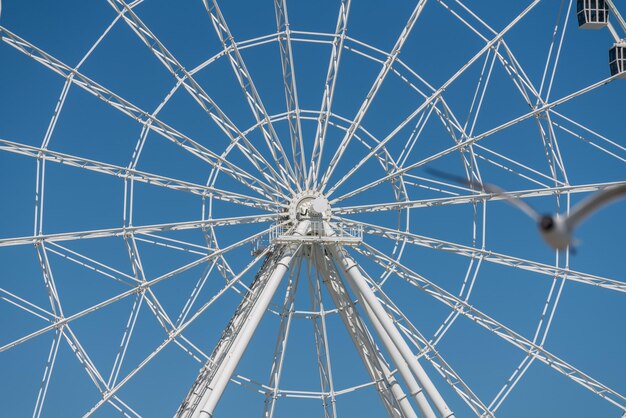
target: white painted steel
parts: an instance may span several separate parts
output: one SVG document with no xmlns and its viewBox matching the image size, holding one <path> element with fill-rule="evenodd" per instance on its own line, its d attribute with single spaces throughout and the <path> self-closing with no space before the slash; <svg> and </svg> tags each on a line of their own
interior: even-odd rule
<svg viewBox="0 0 626 418">
<path fill-rule="evenodd" d="M 385 332 L 380 333 L 384 342 L 386 333 L 392 344 L 400 355 L 401 359 L 396 360 L 396 365 L 403 360 L 416 378 L 443 418 L 449 418 L 455 416 L 453 414 L 428 376 L 417 360 L 405 341 L 366 282 L 357 265 L 344 249 L 337 246 L 328 246 L 329 249 L 345 274 L 354 290 L 363 300 L 366 305 L 371 320 L 378 321 Z M 418 403 L 423 414 L 428 417 L 435 417 L 426 401 L 420 397 Z M 332 236 L 334 232 L 330 224 L 324 223 L 326 235 Z"/>
<path fill-rule="evenodd" d="M 416 418 L 416 415 L 406 395 L 389 368 L 379 349 L 375 344 L 364 322 L 360 317 L 353 302 L 350 298 L 343 283 L 332 264 L 333 259 L 323 255 L 323 247 L 315 246 L 314 249 L 320 269 L 325 275 L 324 282 L 333 301 L 338 310 L 342 320 L 351 337 L 356 349 L 373 381 L 375 381 L 379 395 L 390 417 L 396 417 L 400 411 L 402 417 Z M 409 388 L 417 386 L 408 384 Z"/>
<path fill-rule="evenodd" d="M 292 260 L 300 246 L 296 244 L 278 250 L 280 255 L 278 259 L 267 258 L 271 265 L 267 266 L 268 271 L 260 271 L 261 275 L 269 274 L 268 278 L 261 289 L 259 294 L 254 297 L 254 303 L 247 312 L 240 307 L 231 321 L 241 320 L 238 316 L 241 312 L 246 312 L 246 316 L 236 333 L 234 338 L 225 331 L 213 354 L 212 362 L 207 364 L 205 368 L 214 370 L 210 376 L 210 380 L 207 380 L 202 372 L 185 402 L 177 414 L 178 417 L 187 417 L 194 418 L 211 417 L 223 392 L 269 305 L 284 275 L 288 270 Z M 304 221 L 295 228 L 294 235 L 305 236 L 310 227 L 310 222 Z M 221 353 L 217 350 L 228 342 L 229 346 L 228 351 Z M 249 303 L 249 299 L 245 298 L 242 304 Z"/>
<path fill-rule="evenodd" d="M 281 398 L 321 400 L 324 417 L 335 418 L 342 396 L 374 387 L 388 416 L 414 418 L 413 400 L 425 418 L 454 416 L 419 362 L 426 360 L 477 417 L 493 417 L 536 359 L 625 412 L 626 397 L 548 351 L 544 345 L 566 283 L 575 282 L 620 294 L 626 292 L 623 280 L 570 269 L 569 254 L 556 254 L 554 265 L 496 251 L 485 245 L 487 203 L 511 196 L 522 199 L 550 197 L 567 213 L 572 195 L 604 190 L 626 181 L 571 183 L 559 146 L 560 134 L 586 144 L 605 157 L 626 164 L 626 146 L 554 109 L 617 81 L 617 76 L 597 80 L 556 98 L 552 98 L 573 1 L 562 3 L 538 81 L 528 75 L 505 39 L 543 1 L 531 0 L 497 31 L 461 0 L 417 0 L 393 47 L 387 52 L 349 35 L 350 0 L 337 1 L 338 14 L 333 34 L 291 28 L 286 0 L 274 0 L 275 32 L 237 42 L 216 0 L 202 0 L 222 48 L 193 68 L 186 68 L 140 17 L 142 1 L 107 0 L 116 16 L 74 68 L 1 25 L 1 41 L 63 78 L 62 87 L 39 146 L 0 138 L 0 151 L 28 157 L 36 168 L 33 229 L 29 236 L 0 238 L 0 247 L 33 246 L 42 277 L 47 307 L 0 285 L 0 300 L 41 323 L 27 334 L 2 343 L 0 354 L 46 333 L 50 336 L 31 416 L 45 416 L 49 387 L 58 368 L 58 350 L 66 344 L 100 397 L 84 417 L 92 416 L 106 403 L 124 417 L 141 416 L 120 394 L 123 388 L 171 343 L 204 367 L 180 409 L 177 417 L 212 417 L 229 381 L 265 397 L 265 418 L 272 418 Z M 172 78 L 173 86 L 151 114 L 115 92 L 85 75 L 81 67 L 117 25 L 125 24 Z M 90 172 L 124 184 L 122 226 L 48 233 L 44 203 L 51 171 L 60 166 Z M 141 130 L 127 165 L 117 165 L 55 150 L 59 122 L 76 86 L 137 123 Z M 436 348 L 459 316 L 465 317 L 521 350 L 523 357 L 490 402 L 482 402 Z M 472 306 L 469 300 L 481 266 L 489 263 L 522 270 L 550 279 L 550 288 L 533 337 L 525 337 Z M 427 4 L 452 17 L 482 42 L 450 77 L 434 87 L 399 56 Z M 111 367 L 99 367 L 74 331 L 75 322 L 124 299 L 133 304 L 124 318 Z M 318 391 L 282 387 L 281 378 L 293 318 L 312 321 L 320 382 Z M 134 223 L 139 184 L 201 198 L 203 214 L 193 220 L 143 225 Z M 64 310 L 53 269 L 55 256 L 125 289 L 77 311 Z M 421 168 L 457 153 L 467 176 L 479 180 L 484 166 L 533 184 L 531 188 L 493 195 L 420 175 Z M 203 185 L 141 169 L 142 152 L 152 132 L 207 165 L 208 177 Z M 451 312 L 430 339 L 423 335 L 382 287 L 396 276 L 447 305 Z M 458 295 L 447 291 L 409 268 L 404 260 L 414 246 L 467 258 L 469 266 Z M 220 151 L 209 142 L 185 135 L 158 116 L 179 90 L 193 100 L 227 138 L 227 147 Z M 255 123 L 244 129 L 231 120 L 198 80 L 200 71 L 227 60 Z M 274 45 L 279 54 L 286 111 L 274 114 L 268 112 L 241 51 Z M 268 384 L 234 373 L 265 312 L 282 317 Z M 308 45 L 326 47 L 330 53 L 320 108 L 314 110 L 300 108 L 293 48 Z M 424 208 L 459 207 L 473 208 L 471 244 L 421 235 L 408 216 Z M 376 65 L 376 73 L 352 120 L 333 110 L 337 80 L 347 53 Z M 375 126 L 363 126 L 372 103 L 392 76 L 420 100 L 392 130 L 377 139 Z M 234 291 L 243 299 L 212 354 L 208 354 L 183 332 L 227 291 Z M 340 316 L 370 379 L 339 388 L 333 377 L 333 351 L 326 319 Z M 478 132 L 486 95 L 498 67 L 514 86 L 527 112 Z M 544 154 L 544 169 L 509 154 L 485 141 L 525 122 L 534 123 Z M 158 298 L 153 286 L 200 267 L 204 268 L 182 308 L 173 315 Z M 142 310 L 156 319 L 165 340 L 131 367 L 126 355 L 133 343 Z M 196 257 L 155 278 L 147 274 L 141 252 L 142 244 Z M 117 239 L 123 244 L 131 274 L 103 255 L 89 255 L 72 246 L 76 240 Z M 453 112 L 448 91 L 473 68 L 480 69 L 467 117 Z M 440 122 L 454 144 L 416 159 L 422 139 L 431 124 Z M 236 249 L 265 238 L 267 244 L 255 248 L 252 262 L 236 274 L 227 257 Z M 614 22 L 606 26 L 617 43 L 626 33 L 626 23 L 612 0 L 606 0 Z M 300 271 L 308 280 L 312 309 L 296 309 L 295 296 Z M 375 280 L 348 254 L 349 246 L 381 269 Z M 271 229 L 230 239 L 228 230 L 273 221 Z M 243 208 L 254 215 L 215 217 L 214 206 L 226 203 Z M 291 265 L 292 272 L 282 306 L 275 305 L 272 298 Z M 202 293 L 215 274 L 226 283 L 203 303 Z M 202 245 L 167 233 L 196 230 L 204 239 Z M 266 260 L 255 276 L 259 281 L 247 285 L 242 279 L 260 260 Z M 346 168 L 345 158 L 356 144 L 365 155 Z M 386 202 L 365 199 L 388 185 L 391 192 Z M 381 167 L 363 182 L 355 181 L 372 161 Z M 367 327 L 372 326 L 392 363 L 388 364 Z M 391 219 L 398 212 L 398 223 L 375 221 L 377 211 Z M 339 144 L 329 143 L 327 133 L 336 128 L 340 134 Z M 316 125 L 315 136 L 306 139 L 302 124 Z M 299 213 L 299 197 L 311 198 L 306 213 Z M 337 263 L 357 300 L 352 300 L 336 267 Z M 274 126 L 288 124 L 288 137 L 281 138 Z M 438 197 L 416 198 L 413 190 L 426 190 Z M 224 176 L 237 187 L 219 187 Z M 377 251 L 373 242 L 388 243 L 384 252 Z M 323 163 L 324 153 L 334 152 L 329 163 Z M 341 205 L 350 198 L 364 203 Z M 310 157 L 305 151 L 307 141 L 312 141 Z M 399 136 L 406 128 L 411 132 L 407 139 Z M 335 305 L 325 303 L 323 289 Z M 329 199 L 341 186 L 344 194 Z M 260 145 L 250 139 L 260 132 Z M 356 311 L 361 304 L 365 317 Z M 245 170 L 238 161 L 251 165 Z"/>
</svg>

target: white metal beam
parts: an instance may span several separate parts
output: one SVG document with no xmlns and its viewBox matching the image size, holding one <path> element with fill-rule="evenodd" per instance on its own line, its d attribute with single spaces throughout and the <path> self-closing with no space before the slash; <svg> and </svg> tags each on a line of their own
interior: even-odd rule
<svg viewBox="0 0 626 418">
<path fill-rule="evenodd" d="M 324 283 L 367 371 L 375 385 L 384 406 L 390 417 L 396 417 L 417 418 L 408 398 L 392 373 L 363 321 L 357 311 L 354 303 L 350 297 L 331 260 L 323 256 L 321 246 L 313 246 L 318 261 L 317 265 L 324 275 Z"/>
<path fill-rule="evenodd" d="M 226 115 L 213 100 L 174 56 L 150 30 L 124 0 L 108 0 L 109 3 L 150 50 L 155 56 L 178 81 L 207 114 L 222 130 L 243 154 L 255 167 L 264 178 L 278 189 L 288 186 L 278 182 L 278 174 L 269 163 L 250 142 L 247 138 Z M 245 147 L 240 144 L 237 135 L 245 143 Z"/>
<path fill-rule="evenodd" d="M 365 256 L 383 268 L 388 268 L 390 264 L 395 267 L 394 273 L 398 276 L 471 320 L 511 344 L 519 348 L 529 355 L 544 363 L 561 374 L 589 390 L 608 402 L 626 411 L 626 397 L 572 366 L 544 348 L 536 344 L 480 311 L 468 303 L 451 294 L 427 279 L 367 244 L 363 244 L 363 248 L 356 248 L 356 251 Z"/>
<path fill-rule="evenodd" d="M 175 417 L 186 418 L 201 418 L 212 417 L 215 409 L 233 373 L 248 345 L 270 302 L 284 275 L 289 268 L 292 259 L 301 247 L 297 244 L 275 248 L 272 255 L 268 257 L 255 278 L 248 296 L 243 299 L 211 355 L 209 360 L 203 369 L 177 412 Z M 297 227 L 294 233 L 298 235 L 305 235 L 309 227 L 309 221 L 302 221 Z"/>
<path fill-rule="evenodd" d="M 122 179 L 128 179 L 156 186 L 190 193 L 200 196 L 212 196 L 216 199 L 269 211 L 275 211 L 280 204 L 260 198 L 232 192 L 209 186 L 201 185 L 152 173 L 124 167 L 46 149 L 27 145 L 11 141 L 0 139 L 0 150 L 57 163 L 86 170 L 105 174 Z"/>
<path fill-rule="evenodd" d="M 274 4 L 278 33 L 278 42 L 280 52 L 287 111 L 290 116 L 288 119 L 291 142 L 293 164 L 297 182 L 302 186 L 305 180 L 306 174 L 305 152 L 300 119 L 300 112 L 293 58 L 291 34 L 286 0 L 274 0 Z"/>
<path fill-rule="evenodd" d="M 152 232 L 181 231 L 180 230 L 200 229 L 210 226 L 221 226 L 271 222 L 277 219 L 276 215 L 268 214 L 270 215 L 254 215 L 238 217 L 210 219 L 198 221 L 189 221 L 161 224 L 124 227 L 51 234 L 45 234 L 33 236 L 23 237 L 6 238 L 0 239 L 0 247 L 5 246 L 12 246 L 30 244 L 35 244 L 43 242 L 55 242 L 97 238 L 110 237 L 124 237 L 134 234 L 148 234 Z"/>
<path fill-rule="evenodd" d="M 218 5 L 216 0 L 202 0 L 205 8 L 209 14 L 214 28 L 219 38 L 223 48 L 227 53 L 229 60 L 248 103 L 257 123 L 264 119 L 265 125 L 260 126 L 261 131 L 265 139 L 267 146 L 280 170 L 279 170 L 284 183 L 289 184 L 293 183 L 299 192 L 302 186 L 295 180 L 295 174 L 278 136 L 274 129 L 249 72 L 245 64 L 236 42 Z"/>
<path fill-rule="evenodd" d="M 3 41 L 66 79 L 71 79 L 72 83 L 82 88 L 88 92 L 139 123 L 145 126 L 204 161 L 213 167 L 227 174 L 237 181 L 262 195 L 273 200 L 275 195 L 280 193 L 254 176 L 185 135 L 178 131 L 111 91 L 104 87 L 17 35 L 0 26 L 0 37 Z"/>
<path fill-rule="evenodd" d="M 593 286 L 620 292 L 626 292 L 626 283 L 616 280 L 573 270 L 558 267 L 487 250 L 463 245 L 402 231 L 391 229 L 356 221 L 341 220 L 350 225 L 363 225 L 364 233 L 385 237 L 394 240 L 405 241 L 412 244 L 437 250 L 450 252 L 472 258 L 479 257 L 485 261 L 530 271 L 552 277 L 556 276 Z"/>
<path fill-rule="evenodd" d="M 419 0 L 417 4 L 404 27 L 393 48 L 371 87 L 366 97 L 362 103 L 350 127 L 338 147 L 329 164 L 328 168 L 322 177 L 319 186 L 323 191 L 337 166 L 339 161 L 346 150 L 356 131 L 361 124 L 368 110 L 380 89 L 385 79 L 398 57 L 413 28 L 424 8 L 426 4 L 427 0 Z M 370 156 L 380 149 L 380 144 L 372 150 Z M 327 192 L 327 196 L 331 195 L 333 188 Z"/>
<path fill-rule="evenodd" d="M 317 126 L 306 184 L 307 189 L 313 184 L 317 184 L 321 164 L 321 160 L 334 96 L 334 92 L 344 43 L 346 36 L 347 26 L 351 0 L 341 0 L 337 23 L 333 40 L 329 65 L 327 73 L 321 107 L 317 121 Z"/>
</svg>

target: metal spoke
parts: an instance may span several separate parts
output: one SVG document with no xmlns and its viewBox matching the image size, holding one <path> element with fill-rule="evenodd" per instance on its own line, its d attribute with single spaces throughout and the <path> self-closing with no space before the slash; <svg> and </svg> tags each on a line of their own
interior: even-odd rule
<svg viewBox="0 0 626 418">
<path fill-rule="evenodd" d="M 317 184 L 328 125 L 329 117 L 331 112 L 336 82 L 347 30 L 347 26 L 351 0 L 341 0 L 334 38 L 333 38 L 331 54 L 325 84 L 321 107 L 317 122 L 317 126 L 306 185 L 307 190 L 313 184 Z"/>
<path fill-rule="evenodd" d="M 204 228 L 210 226 L 223 226 L 270 222 L 277 220 L 277 215 L 271 214 L 266 215 L 254 215 L 238 217 L 217 219 L 212 219 L 197 221 L 190 221 L 151 225 L 125 227 L 52 234 L 46 234 L 35 236 L 10 238 L 0 239 L 0 246 L 10 246 L 30 244 L 35 244 L 43 242 L 55 242 L 108 237 L 123 237 L 135 234 L 148 234 L 154 232 L 161 232 L 187 230 Z"/>
<path fill-rule="evenodd" d="M 33 418 L 39 418 L 42 412 L 45 399 L 50 381 L 52 375 L 61 338 L 61 334 L 62 330 L 56 330 L 49 352 L 45 366 L 43 375 L 33 413 Z"/>
<path fill-rule="evenodd" d="M 183 134 L 87 77 L 78 71 L 58 60 L 32 44 L 0 26 L 1 39 L 8 44 L 63 77 L 68 78 L 73 75 L 71 79 L 73 83 L 145 126 L 204 161 L 213 167 L 229 175 L 237 181 L 273 201 L 278 192 L 274 189 L 237 166 L 216 154 L 212 151 Z"/>
<path fill-rule="evenodd" d="M 134 301 L 121 339 L 119 348 L 112 366 L 107 383 L 109 387 L 115 386 L 124 360 L 127 349 L 130 343 L 136 322 L 144 299 L 144 293 L 142 292 L 137 294 Z"/>
<path fill-rule="evenodd" d="M 233 203 L 269 211 L 273 211 L 279 204 L 274 202 L 229 191 L 209 186 L 200 185 L 185 181 L 142 171 L 118 166 L 102 162 L 62 153 L 42 148 L 34 147 L 11 141 L 0 139 L 0 150 L 44 160 L 100 173 L 123 179 L 128 179 L 156 186 L 190 193 L 200 196 L 210 195 L 217 199 Z"/>
<path fill-rule="evenodd" d="M 132 286 L 137 283 L 135 277 L 120 271 L 77 252 L 69 249 L 55 242 L 49 241 L 48 243 L 47 251 L 56 255 L 64 259 L 79 265 L 126 286 Z"/>
<path fill-rule="evenodd" d="M 522 350 L 528 355 L 533 357 L 614 405 L 622 409 L 626 409 L 626 398 L 588 375 L 580 371 L 571 365 L 492 318 L 478 310 L 465 301 L 461 300 L 420 275 L 409 269 L 400 263 L 386 256 L 368 244 L 363 244 L 364 248 L 356 248 L 357 251 L 379 265 L 385 267 L 391 264 L 396 267 L 394 274 L 428 294 L 499 337 Z"/>
<path fill-rule="evenodd" d="M 516 191 L 508 191 L 500 194 L 477 192 L 470 195 L 458 195 L 449 197 L 417 200 L 410 200 L 397 202 L 381 203 L 366 205 L 339 207 L 332 210 L 336 214 L 344 214 L 367 213 L 385 211 L 393 211 L 426 207 L 441 206 L 460 204 L 473 204 L 486 201 L 494 201 L 505 200 L 510 197 L 523 198 L 527 198 L 547 196 L 558 196 L 562 194 L 595 192 L 626 183 L 625 181 L 598 183 L 578 185 L 566 185 L 554 187 L 549 187 Z"/>
<path fill-rule="evenodd" d="M 535 0 L 528 6 L 499 33 L 468 61 L 461 68 L 427 99 L 408 117 L 400 124 L 382 141 L 371 151 L 336 184 L 326 193 L 329 197 L 337 187 L 344 182 L 360 167 L 370 158 L 377 149 L 383 146 L 393 138 L 407 124 L 427 107 L 431 105 L 440 98 L 444 91 L 472 65 L 476 61 L 487 52 L 489 51 L 492 46 L 499 42 L 506 33 L 511 29 L 528 13 L 539 3 L 539 0 Z M 403 172 L 404 169 L 398 172 Z M 460 142 L 462 143 L 468 140 Z"/>
<path fill-rule="evenodd" d="M 368 111 L 371 104 L 375 98 L 391 68 L 394 64 L 403 47 L 426 4 L 427 0 L 419 0 L 396 42 L 392 50 L 376 78 L 365 99 L 362 103 L 350 127 L 338 147 L 330 162 L 326 171 L 322 177 L 319 186 L 321 190 L 325 189 L 328 182 L 338 163 L 348 146 L 354 134 Z M 336 185 L 325 193 L 330 196 Z M 380 145 L 370 152 L 375 153 L 380 147 Z"/>
<path fill-rule="evenodd" d="M 257 122 L 264 120 L 267 125 L 261 126 L 261 130 L 272 156 L 278 165 L 281 176 L 285 184 L 294 184 L 299 192 L 302 186 L 296 180 L 294 171 L 284 150 L 280 140 L 271 123 L 267 112 L 263 104 L 241 55 L 239 49 L 219 7 L 216 0 L 203 0 L 204 5 L 211 18 L 213 26 L 222 44 L 223 50 L 227 52 L 228 57 L 234 72 L 243 91 L 250 108 Z M 294 160 L 294 164 L 298 163 Z"/>
<path fill-rule="evenodd" d="M 274 0 L 274 4 L 278 33 L 279 33 L 278 40 L 280 52 L 287 111 L 290 116 L 288 120 L 292 152 L 292 159 L 297 182 L 301 185 L 304 183 L 306 175 L 306 159 L 302 132 L 300 120 L 300 110 L 297 92 L 296 79 L 293 61 L 291 34 L 286 0 Z"/>
<path fill-rule="evenodd" d="M 449 252 L 471 258 L 479 257 L 485 261 L 521 269 L 552 277 L 561 277 L 588 285 L 619 292 L 626 292 L 626 283 L 619 281 L 586 273 L 545 264 L 484 249 L 476 248 L 423 236 L 407 232 L 395 230 L 363 222 L 340 218 L 341 222 L 350 225 L 362 225 L 364 233 L 380 236 L 394 240 L 404 240 L 408 243 L 436 250 Z"/>
<path fill-rule="evenodd" d="M 273 183 L 277 190 L 281 187 L 286 188 L 288 187 L 278 181 L 278 174 L 267 161 L 217 105 L 189 73 L 134 12 L 124 0 L 108 0 L 109 4 L 119 13 L 125 11 L 126 13 L 122 15 L 124 20 L 156 57 L 168 70 L 203 109 L 207 114 L 221 129 L 254 166 L 265 179 Z M 244 148 L 234 136 L 241 137 L 246 146 Z"/>
<path fill-rule="evenodd" d="M 208 255 L 184 265 L 147 282 L 139 284 L 135 287 L 76 313 L 56 320 L 54 324 L 40 329 L 0 347 L 0 352 L 5 351 L 21 344 L 31 339 L 55 329 L 116 302 L 138 293 L 165 280 L 169 279 L 192 268 L 210 261 L 221 256 L 225 253 L 234 249 L 248 244 L 254 240 L 268 233 L 269 228 L 231 245 L 215 251 Z"/>
<path fill-rule="evenodd" d="M 36 317 L 48 322 L 53 322 L 57 316 L 52 313 L 31 302 L 12 293 L 0 287 L 0 299 Z"/>
</svg>

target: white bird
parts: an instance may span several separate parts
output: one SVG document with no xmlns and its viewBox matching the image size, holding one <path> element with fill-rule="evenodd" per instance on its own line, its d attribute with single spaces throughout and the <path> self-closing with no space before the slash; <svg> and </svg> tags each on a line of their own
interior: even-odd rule
<svg viewBox="0 0 626 418">
<path fill-rule="evenodd" d="M 564 216 L 560 214 L 540 214 L 525 201 L 509 194 L 503 189 L 497 186 L 478 182 L 474 180 L 470 180 L 434 169 L 427 169 L 427 171 L 436 176 L 449 179 L 458 183 L 466 185 L 475 190 L 478 189 L 496 196 L 501 196 L 513 205 L 525 213 L 535 221 L 544 241 L 553 248 L 559 250 L 564 250 L 573 244 L 573 231 L 583 220 L 596 210 L 612 201 L 622 197 L 626 197 L 626 182 L 605 189 L 594 194 L 573 207 L 568 215 Z"/>
</svg>

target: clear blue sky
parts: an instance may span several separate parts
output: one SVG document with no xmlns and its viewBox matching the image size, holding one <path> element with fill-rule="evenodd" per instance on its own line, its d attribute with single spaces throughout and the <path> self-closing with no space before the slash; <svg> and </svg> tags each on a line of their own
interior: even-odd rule
<svg viewBox="0 0 626 418">
<path fill-rule="evenodd" d="M 494 36 L 456 3 L 429 1 L 399 54 L 404 66 L 396 62 L 362 121 L 362 128 L 381 141 L 424 101 L 423 97 L 444 84 L 486 44 L 442 4 L 446 3 L 490 40 Z M 622 292 L 566 280 L 545 341 L 546 349 L 619 393 L 626 394 L 626 301 Z M 625 180 L 626 80 L 616 80 L 555 107 L 550 119 L 564 168 L 555 179 L 576 186 Z M 557 255 L 542 242 L 531 220 L 503 201 L 410 209 L 401 211 L 346 215 L 353 219 L 503 254 L 555 266 Z M 339 70 L 322 168 L 326 166 L 366 96 L 381 67 L 382 51 L 390 52 L 415 6 L 415 1 L 354 1 L 349 15 L 346 45 Z M 108 2 L 4 0 L 0 25 L 74 68 L 117 16 Z M 43 234 L 123 227 L 124 181 L 116 177 L 48 161 L 45 166 Z M 40 148 L 66 80 L 3 41 L 0 45 L 0 139 Z M 143 126 L 77 86 L 72 84 L 50 139 L 49 150 L 124 167 L 130 163 Z M 66 317 L 129 289 L 109 276 L 134 275 L 123 238 L 111 237 L 47 244 L 47 255 Z M 80 67 L 81 73 L 149 113 L 155 112 L 177 82 L 123 20 L 119 20 Z M 561 288 L 562 279 L 483 261 L 472 285 L 469 303 L 532 341 L 545 305 Z M 482 139 L 474 149 L 483 180 L 514 190 L 541 189 L 555 185 L 539 130 L 550 126 L 546 120 L 530 118 Z M 459 318 L 440 341 L 436 349 L 485 403 L 489 404 L 525 356 L 522 351 L 467 319 Z M 534 362 L 497 412 L 498 417 L 620 417 L 620 409 L 538 361 Z M 147 0 L 133 10 L 185 68 L 192 70 L 221 51 L 220 41 L 200 0 Z M 49 311 L 50 305 L 34 244 L 0 246 L 0 347 L 49 324 L 8 302 L 7 291 Z M 172 343 L 118 392 L 121 399 L 144 417 L 172 417 L 202 365 Z M 626 249 L 626 200 L 599 211 L 579 228 L 577 254 L 569 257 L 570 269 L 626 283 L 624 256 Z M 614 41 L 607 30 L 581 31 L 571 9 L 553 82 L 547 102 L 559 99 L 609 77 L 608 52 Z M 54 335 L 49 332 L 0 353 L 0 417 L 31 417 Z M 503 37 L 530 84 L 525 91 L 540 87 L 556 23 L 558 47 L 569 1 L 544 0 Z M 34 235 L 37 159 L 7 151 L 0 143 L 0 239 Z M 294 32 L 293 56 L 302 120 L 305 154 L 310 157 L 320 107 L 331 49 L 329 37 Z M 66 340 L 61 341 L 41 417 L 82 417 L 101 397 Z M 131 296 L 72 322 L 70 328 L 106 382 L 135 298 Z M 455 295 L 463 294 L 462 280 L 476 270 L 468 257 L 408 244 L 400 256 L 389 239 L 367 235 L 364 240 Z M 203 199 L 196 194 L 135 182 L 132 224 L 136 226 L 199 220 L 203 215 Z M 139 237 L 137 244 L 147 281 L 200 258 L 207 241 L 199 229 Z M 212 167 L 152 131 L 148 136 L 136 169 L 205 186 Z M 531 111 L 502 62 L 495 61 L 472 134 L 477 136 Z M 158 118 L 219 155 L 227 149 L 228 138 L 182 87 L 158 111 Z M 221 56 L 193 76 L 241 131 L 256 123 L 227 58 Z M 320 391 L 311 319 L 294 318 L 280 387 L 293 390 Z M 286 111 L 278 42 L 274 40 L 240 52 L 270 116 Z M 393 275 L 383 288 L 425 337 L 432 338 L 451 309 Z M 276 33 L 273 1 L 219 2 L 234 38 L 238 42 Z M 337 314 L 329 314 L 327 322 L 335 391 L 357 386 L 369 379 Z M 279 320 L 271 313 L 264 318 L 236 373 L 267 385 Z M 231 290 L 186 330 L 185 336 L 209 355 L 241 297 Z M 120 374 L 120 381 L 168 336 L 144 301 Z M 320 0 L 312 2 L 287 1 L 293 31 L 334 33 L 340 1 Z M 485 61 L 483 55 L 446 89 L 442 96 L 459 124 L 465 123 Z M 174 322 L 206 265 L 201 265 L 156 285 L 152 290 Z M 444 123 L 433 113 L 404 164 L 409 165 L 455 145 Z M 264 395 L 231 383 L 216 413 L 220 417 L 261 416 Z M 531 2 L 466 1 L 467 7 L 498 33 Z M 337 396 L 337 412 L 342 417 L 378 417 L 385 413 L 373 387 Z M 367 154 L 374 141 L 360 129 L 361 142 L 353 138 L 329 184 L 334 184 Z M 279 399 L 275 417 L 323 417 L 320 400 Z M 386 175 L 384 168 L 373 158 L 332 195 L 338 197 Z M 446 185 L 443 191 L 424 189 L 436 183 L 405 176 L 406 200 L 442 199 L 449 192 L 468 194 Z M 394 202 L 393 188 L 386 182 L 369 191 L 337 203 L 334 207 Z M 261 223 L 215 228 L 222 248 L 269 226 Z M 428 362 L 421 361 L 459 418 L 473 415 Z M 390 139 L 385 151 L 397 162 L 420 116 Z M 564 211 L 568 193 L 526 199 L 542 212 Z M 261 210 L 215 201 L 213 218 L 261 214 Z M 427 165 L 458 174 L 464 173 L 459 152 L 454 152 Z M 251 260 L 248 244 L 225 255 L 234 272 L 240 272 Z M 233 192 L 261 196 L 221 173 L 214 186 Z M 215 270 L 195 305 L 196 309 L 225 283 Z M 306 279 L 302 276 L 296 299 L 296 310 L 311 310 Z M 384 275 L 380 267 L 353 251 L 353 256 L 376 281 Z M 273 161 L 258 128 L 247 136 L 267 160 Z M 252 174 L 258 172 L 237 150 L 225 158 Z M 287 121 L 273 124 L 286 149 L 290 150 Z M 120 415 L 106 404 L 93 416 L 104 417 Z M 109 267 L 108 277 L 93 270 L 95 261 Z M 285 290 L 284 282 L 273 301 L 282 306 Z M 421 167 L 407 172 L 414 177 L 430 177 Z M 571 193 L 572 206 L 589 193 Z"/>
</svg>

